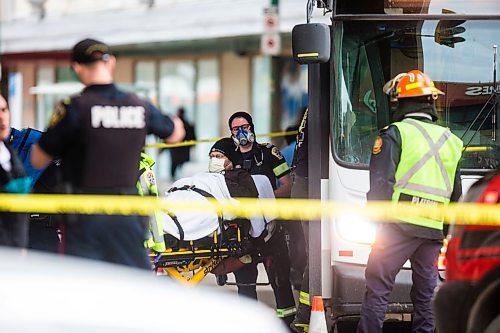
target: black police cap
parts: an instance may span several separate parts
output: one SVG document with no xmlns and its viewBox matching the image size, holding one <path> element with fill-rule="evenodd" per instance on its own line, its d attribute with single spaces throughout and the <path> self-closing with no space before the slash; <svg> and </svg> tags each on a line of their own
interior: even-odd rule
<svg viewBox="0 0 500 333">
<path fill-rule="evenodd" d="M 78 42 L 73 48 L 71 61 L 83 64 L 87 64 L 92 63 L 99 60 L 108 60 L 112 53 L 110 47 L 106 44 L 100 41 L 92 39 L 87 38 Z"/>
</svg>

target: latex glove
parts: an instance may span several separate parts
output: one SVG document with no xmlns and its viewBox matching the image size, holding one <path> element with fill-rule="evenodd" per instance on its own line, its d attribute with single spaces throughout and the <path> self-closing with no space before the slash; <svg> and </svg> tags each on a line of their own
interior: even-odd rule
<svg viewBox="0 0 500 333">
<path fill-rule="evenodd" d="M 10 180 L 4 187 L 6 193 L 12 193 L 25 194 L 30 192 L 31 188 L 31 177 L 25 177 L 21 178 L 18 178 Z"/>
</svg>

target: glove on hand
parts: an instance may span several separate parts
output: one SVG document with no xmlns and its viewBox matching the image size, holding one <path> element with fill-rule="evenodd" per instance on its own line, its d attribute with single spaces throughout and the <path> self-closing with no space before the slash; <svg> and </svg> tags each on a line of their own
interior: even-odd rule
<svg viewBox="0 0 500 333">
<path fill-rule="evenodd" d="M 10 180 L 5 186 L 4 188 L 6 193 L 12 193 L 25 194 L 30 192 L 31 188 L 31 177 L 24 177 L 22 178 L 18 178 Z"/>
</svg>

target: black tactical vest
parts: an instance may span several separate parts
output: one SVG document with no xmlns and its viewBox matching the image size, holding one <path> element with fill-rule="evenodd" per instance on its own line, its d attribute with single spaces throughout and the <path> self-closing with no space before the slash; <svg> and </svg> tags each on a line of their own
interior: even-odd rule
<svg viewBox="0 0 500 333">
<path fill-rule="evenodd" d="M 143 148 L 147 131 L 148 108 L 143 101 L 133 94 L 124 94 L 118 98 L 113 98 L 93 92 L 86 92 L 79 96 L 73 97 L 71 104 L 79 113 L 83 147 L 83 164 L 80 171 L 82 176 L 80 184 L 81 188 L 135 188 L 138 176 L 140 153 Z"/>
<path fill-rule="evenodd" d="M 264 144 L 255 143 L 252 149 L 249 153 L 243 154 L 238 154 L 238 159 L 235 164 L 235 168 L 240 168 L 248 171 L 252 175 L 265 175 L 269 179 L 274 191 L 277 187 L 277 178 L 273 171 L 273 167 L 271 163 L 271 151 L 272 147 Z"/>
</svg>

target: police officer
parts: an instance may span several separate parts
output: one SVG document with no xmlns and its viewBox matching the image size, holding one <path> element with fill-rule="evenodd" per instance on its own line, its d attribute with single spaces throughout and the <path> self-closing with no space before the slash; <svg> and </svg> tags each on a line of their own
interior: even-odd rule
<svg viewBox="0 0 500 333">
<path fill-rule="evenodd" d="M 283 156 L 278 148 L 271 144 L 260 144 L 256 142 L 254 125 L 251 117 L 247 112 L 239 111 L 230 116 L 228 123 L 231 133 L 231 137 L 236 145 L 237 154 L 233 163 L 236 169 L 241 168 L 246 170 L 255 175 L 259 174 L 267 176 L 273 188 L 276 197 L 289 197 L 291 186 L 290 170 Z M 296 311 L 290 280 L 290 261 L 283 228 L 279 223 L 271 240 L 266 246 L 269 257 L 268 262 L 264 263 L 269 280 L 273 280 L 272 285 L 274 291 L 277 307 L 277 314 L 288 326 L 293 321 Z M 256 288 L 255 284 L 258 276 L 257 263 L 253 262 L 235 272 L 235 277 L 238 284 L 238 294 L 257 299 Z"/>
<path fill-rule="evenodd" d="M 31 179 L 26 176 L 22 163 L 18 158 L 15 150 L 10 147 L 8 143 L 10 128 L 10 111 L 4 97 L 0 95 L 0 192 L 5 193 L 28 193 L 30 189 Z M 16 213 L 0 212 L 0 245 L 4 246 L 19 247 L 23 248 L 27 246 L 28 236 L 28 227 L 26 215 Z"/>
<path fill-rule="evenodd" d="M 142 152 L 139 164 L 139 179 L 136 185 L 140 196 L 154 196 L 159 197 L 158 189 L 155 175 L 152 168 L 155 163 L 154 159 L 146 153 Z M 144 243 L 145 247 L 159 253 L 163 252 L 166 249 L 164 237 L 163 225 L 160 211 L 155 211 L 152 218 L 149 221 L 149 229 L 148 236 Z"/>
<path fill-rule="evenodd" d="M 177 142 L 185 135 L 180 121 L 163 115 L 150 103 L 131 93 L 124 92 L 117 88 L 113 82 L 113 76 L 116 60 L 107 44 L 93 39 L 84 39 L 74 46 L 72 52 L 72 67 L 79 79 L 86 87 L 81 93 L 66 99 L 57 105 L 49 123 L 48 129 L 42 136 L 39 142 L 32 147 L 31 161 L 33 166 L 38 168 L 46 166 L 54 157 L 61 157 L 63 162 L 63 179 L 70 193 L 95 194 L 137 194 L 138 166 L 146 135 L 152 133 L 163 138 L 167 138 L 167 142 Z M 147 226 L 139 216 L 131 216 L 80 215 L 70 217 L 62 227 L 62 251 L 67 254 L 149 269 L 150 265 L 143 243 Z"/>
<path fill-rule="evenodd" d="M 461 194 L 461 186 L 458 164 L 461 157 L 462 141 L 447 129 L 436 124 L 437 116 L 435 101 L 442 92 L 436 88 L 430 77 L 417 69 L 398 75 L 384 86 L 384 92 L 397 102 L 392 124 L 382 130 L 375 140 L 370 163 L 370 189 L 367 195 L 368 200 L 389 200 L 393 202 L 407 201 L 417 205 L 444 205 L 451 201 L 457 201 Z M 443 240 L 443 220 L 399 216 L 395 223 L 383 223 L 379 225 L 376 238 L 371 251 L 365 272 L 366 288 L 357 332 L 382 332 L 382 328 L 389 295 L 393 287 L 396 275 L 407 260 L 411 262 L 413 283 L 410 294 L 414 309 L 412 324 L 412 332 L 434 332 L 434 323 L 431 306 L 431 298 L 437 284 L 438 274 L 436 263 Z"/>
</svg>

